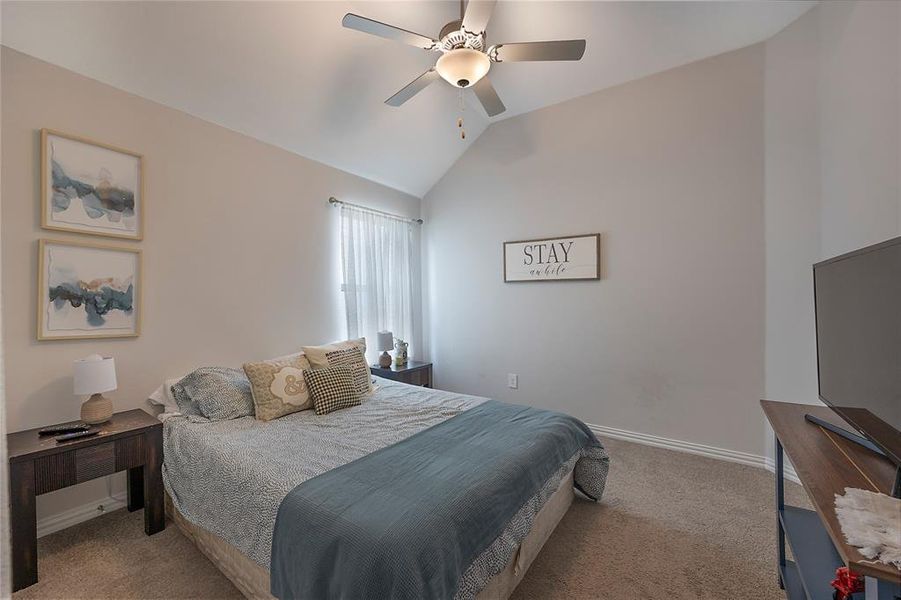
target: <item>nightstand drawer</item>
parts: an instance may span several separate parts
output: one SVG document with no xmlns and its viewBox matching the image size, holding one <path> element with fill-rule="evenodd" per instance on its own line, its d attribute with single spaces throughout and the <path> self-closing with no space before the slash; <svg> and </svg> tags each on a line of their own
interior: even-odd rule
<svg viewBox="0 0 901 600">
<path fill-rule="evenodd" d="M 410 372 L 407 377 L 406 382 L 412 385 L 431 387 L 430 369 L 420 369 Z"/>
<path fill-rule="evenodd" d="M 76 452 L 74 450 L 40 457 L 34 460 L 35 494 L 42 494 L 69 486 L 77 483 L 75 469 Z"/>
<path fill-rule="evenodd" d="M 75 450 L 76 480 L 78 483 L 106 475 L 116 472 L 116 455 L 115 442 L 109 442 Z"/>
<path fill-rule="evenodd" d="M 37 494 L 42 494 L 123 470 L 142 465 L 144 461 L 144 435 L 138 435 L 102 444 L 42 457 L 35 460 L 35 490 Z"/>
<path fill-rule="evenodd" d="M 118 440 L 115 443 L 115 470 L 119 471 L 143 465 L 145 453 L 144 438 L 143 434 Z"/>
</svg>

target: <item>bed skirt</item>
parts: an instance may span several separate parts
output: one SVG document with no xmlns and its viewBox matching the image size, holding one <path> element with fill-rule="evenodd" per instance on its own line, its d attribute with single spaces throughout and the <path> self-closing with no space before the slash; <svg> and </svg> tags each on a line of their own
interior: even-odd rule
<svg viewBox="0 0 901 600">
<path fill-rule="evenodd" d="M 574 498 L 573 485 L 573 472 L 564 477 L 559 486 L 536 515 L 533 526 L 504 570 L 494 576 L 477 596 L 477 600 L 506 600 L 512 593 L 570 506 Z M 173 505 L 167 493 L 166 500 L 166 512 L 177 526 L 198 548 L 235 586 L 247 598 L 253 600 L 273 600 L 270 590 L 270 574 L 268 570 L 256 563 L 220 537 L 186 520 Z"/>
</svg>

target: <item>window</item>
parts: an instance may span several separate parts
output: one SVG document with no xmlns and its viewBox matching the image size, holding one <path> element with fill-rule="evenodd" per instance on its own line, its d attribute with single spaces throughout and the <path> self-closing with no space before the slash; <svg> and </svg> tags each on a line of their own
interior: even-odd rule
<svg viewBox="0 0 901 600">
<path fill-rule="evenodd" d="M 413 225 L 407 220 L 359 208 L 343 203 L 340 208 L 342 267 L 348 338 L 366 337 L 370 357 L 375 355 L 376 332 L 384 330 L 392 331 L 395 337 L 409 342 L 413 334 Z"/>
</svg>

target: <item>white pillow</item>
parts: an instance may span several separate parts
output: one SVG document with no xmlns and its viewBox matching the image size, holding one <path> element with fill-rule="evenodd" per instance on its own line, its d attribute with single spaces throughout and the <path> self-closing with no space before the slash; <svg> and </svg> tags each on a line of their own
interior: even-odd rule
<svg viewBox="0 0 901 600">
<path fill-rule="evenodd" d="M 182 378 L 173 378 L 167 379 L 147 398 L 152 404 L 163 407 L 165 413 L 176 412 L 180 412 L 171 390 L 172 385 L 179 381 Z"/>
</svg>

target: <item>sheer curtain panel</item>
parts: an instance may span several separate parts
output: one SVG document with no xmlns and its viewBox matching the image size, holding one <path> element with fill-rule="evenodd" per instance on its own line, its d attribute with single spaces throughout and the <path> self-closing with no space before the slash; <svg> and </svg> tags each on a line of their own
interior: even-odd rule
<svg viewBox="0 0 901 600">
<path fill-rule="evenodd" d="M 368 358 L 372 361 L 377 357 L 376 332 L 383 330 L 393 331 L 395 337 L 410 342 L 413 335 L 413 224 L 405 220 L 371 212 L 342 203 L 340 209 L 343 286 L 345 301 L 348 338 L 367 337 Z"/>
</svg>

